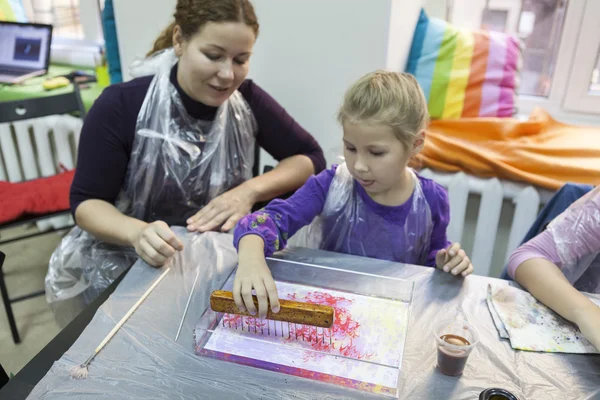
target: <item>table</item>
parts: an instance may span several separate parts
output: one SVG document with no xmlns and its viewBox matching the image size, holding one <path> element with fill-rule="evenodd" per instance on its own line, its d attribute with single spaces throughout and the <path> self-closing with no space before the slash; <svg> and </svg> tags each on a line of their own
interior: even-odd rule
<svg viewBox="0 0 600 400">
<path fill-rule="evenodd" d="M 37 383 L 41 380 L 51 367 L 53 363 L 59 359 L 77 339 L 92 319 L 98 309 L 108 298 L 114 291 L 122 280 L 127 275 L 128 269 L 80 314 L 53 339 L 23 368 L 0 390 L 0 398 L 5 399 L 25 399 L 33 389 Z"/>
<path fill-rule="evenodd" d="M 211 233 L 193 243 L 185 242 L 185 253 L 195 246 L 207 249 L 202 258 L 186 266 L 174 265 L 173 270 L 106 348 L 90 369 L 90 379 L 83 381 L 71 380 L 66 372 L 68 367 L 82 362 L 110 329 L 161 272 L 137 262 L 109 299 L 103 304 L 81 336 L 33 390 L 31 397 L 48 399 L 93 398 L 101 394 L 111 398 L 185 398 L 310 399 L 373 398 L 373 395 L 296 377 L 195 356 L 190 332 L 206 304 L 207 295 L 235 265 L 235 255 L 229 235 Z M 399 382 L 399 398 L 407 399 L 477 399 L 480 392 L 488 387 L 503 387 L 523 399 L 575 399 L 600 397 L 600 356 L 532 353 L 513 351 L 508 342 L 500 340 L 486 305 L 485 296 L 488 283 L 509 284 L 505 281 L 473 275 L 463 280 L 433 269 L 308 249 L 284 250 L 277 258 L 413 280 L 415 285 L 408 335 Z M 456 317 L 467 319 L 479 329 L 480 343 L 469 359 L 464 375 L 460 379 L 444 376 L 436 368 L 436 352 L 431 330 L 433 320 Z M 196 270 L 189 266 L 196 263 L 218 266 L 200 279 L 191 307 L 179 342 L 173 340 Z M 0 397 L 13 398 L 10 392 L 2 390 Z M 217 255 L 208 253 L 208 249 L 219 249 Z"/>
<path fill-rule="evenodd" d="M 81 70 L 93 74 L 93 70 L 73 66 L 55 65 L 51 65 L 47 75 L 32 78 L 27 80 L 22 85 L 6 85 L 0 86 L 0 101 L 11 101 L 20 100 L 38 97 L 51 96 L 70 92 L 73 90 L 70 85 L 65 87 L 49 91 L 44 90 L 42 86 L 43 82 L 50 77 L 54 77 L 67 74 L 75 70 Z M 100 86 L 95 82 L 85 84 L 90 87 L 81 89 L 81 96 L 86 112 L 90 109 L 92 105 L 102 92 L 104 88 Z"/>
</svg>

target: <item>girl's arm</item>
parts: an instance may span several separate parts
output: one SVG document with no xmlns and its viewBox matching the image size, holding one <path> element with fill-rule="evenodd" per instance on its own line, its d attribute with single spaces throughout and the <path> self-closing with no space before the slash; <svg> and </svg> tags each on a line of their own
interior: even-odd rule
<svg viewBox="0 0 600 400">
<path fill-rule="evenodd" d="M 600 193 L 599 189 L 595 189 L 586 196 L 573 204 L 564 212 L 554 220 L 549 228 L 518 248 L 511 256 L 507 267 L 509 275 L 525 288 L 537 299 L 566 319 L 578 325 L 585 337 L 600 350 L 600 308 L 575 288 L 566 276 L 574 276 L 567 271 L 571 268 L 588 268 L 588 265 L 572 266 L 563 263 L 575 264 L 586 256 L 600 251 L 600 222 L 598 216 Z M 576 275 L 581 275 L 583 271 L 579 270 Z"/>
<path fill-rule="evenodd" d="M 449 248 L 450 243 L 447 238 L 447 230 L 450 219 L 450 213 L 448 196 L 446 190 L 442 187 L 431 180 L 430 183 L 434 186 L 426 193 L 432 193 L 428 196 L 426 195 L 431 212 L 433 226 L 429 251 L 426 258 L 425 265 L 427 266 L 436 267 L 436 256 L 440 250 Z"/>
<path fill-rule="evenodd" d="M 247 216 L 241 219 L 234 230 L 234 245 L 240 250 L 240 242 L 246 235 L 255 235 L 260 237 L 264 243 L 261 250 L 267 257 L 277 251 L 285 248 L 288 239 L 303 227 L 311 223 L 314 218 L 322 212 L 330 185 L 335 173 L 335 168 L 323 172 L 315 177 L 311 177 L 293 196 L 286 200 L 276 199 L 269 203 L 265 208 Z"/>
<path fill-rule="evenodd" d="M 242 310 L 247 309 L 253 316 L 257 312 L 252 296 L 252 290 L 255 290 L 259 305 L 258 310 L 260 318 L 265 318 L 269 305 L 273 312 L 279 312 L 279 303 L 276 286 L 266 262 L 265 257 L 285 247 L 288 238 L 294 235 L 299 229 L 308 224 L 323 210 L 329 187 L 335 173 L 333 169 L 310 178 L 305 185 L 287 200 L 274 200 L 264 209 L 244 217 L 237 225 L 234 232 L 234 244 L 238 250 L 239 262 L 234 282 L 233 291 L 234 299 L 238 307 Z"/>
<path fill-rule="evenodd" d="M 529 291 L 535 298 L 566 319 L 574 323 L 579 327 L 583 334 L 594 346 L 600 350 L 600 308 L 587 297 L 574 288 L 555 264 L 544 258 L 532 258 L 519 265 L 515 275 L 516 281 Z"/>
</svg>

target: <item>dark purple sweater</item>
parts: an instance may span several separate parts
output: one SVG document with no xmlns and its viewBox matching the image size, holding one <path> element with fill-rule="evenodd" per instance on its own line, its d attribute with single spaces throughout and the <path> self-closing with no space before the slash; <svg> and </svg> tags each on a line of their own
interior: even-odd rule
<svg viewBox="0 0 600 400">
<path fill-rule="evenodd" d="M 135 135 L 136 120 L 153 76 L 148 76 L 135 79 L 125 83 L 113 85 L 105 89 L 89 111 L 82 129 L 79 146 L 77 168 L 70 192 L 70 203 L 73 216 L 79 204 L 89 199 L 99 199 L 114 204 L 123 185 Z M 251 80 L 245 80 L 238 89 L 249 105 L 258 124 L 257 143 L 278 161 L 296 155 L 306 155 L 312 160 L 316 174 L 325 169 L 325 161 L 322 150 L 314 138 L 305 130 L 267 93 Z M 192 117 L 204 120 L 213 120 L 218 108 L 207 106 L 194 100 L 184 93 L 176 82 L 177 64 L 171 72 L 170 79 L 180 94 L 184 107 Z"/>
</svg>

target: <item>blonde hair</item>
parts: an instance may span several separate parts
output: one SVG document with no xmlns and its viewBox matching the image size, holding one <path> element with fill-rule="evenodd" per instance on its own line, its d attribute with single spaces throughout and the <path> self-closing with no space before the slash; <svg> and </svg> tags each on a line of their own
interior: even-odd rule
<svg viewBox="0 0 600 400">
<path fill-rule="evenodd" d="M 342 124 L 346 122 L 361 124 L 380 124 L 390 126 L 398 139 L 408 148 L 412 146 L 419 133 L 429 124 L 429 116 L 426 99 L 416 79 L 411 74 L 377 70 L 362 77 L 347 90 L 343 103 L 338 112 L 338 121 Z"/>
</svg>

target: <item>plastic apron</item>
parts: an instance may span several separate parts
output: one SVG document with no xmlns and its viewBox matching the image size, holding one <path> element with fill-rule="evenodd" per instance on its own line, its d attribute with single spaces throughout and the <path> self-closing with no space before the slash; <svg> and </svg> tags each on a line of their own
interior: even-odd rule
<svg viewBox="0 0 600 400">
<path fill-rule="evenodd" d="M 137 119 L 135 137 L 124 184 L 115 206 L 124 214 L 149 222 L 161 219 L 171 225 L 179 221 L 184 221 L 198 211 L 212 199 L 251 178 L 254 161 L 254 150 L 257 125 L 252 111 L 240 93 L 236 91 L 218 110 L 214 121 L 199 121 L 188 115 L 175 88 L 169 80 L 171 69 L 177 60 L 173 50 L 169 49 L 154 56 L 149 62 L 158 64 L 158 71 L 151 83 Z M 64 326 L 105 289 L 128 267 L 138 259 L 134 249 L 106 244 L 76 226 L 62 241 L 52 255 L 46 280 L 46 296 L 60 325 Z"/>
<path fill-rule="evenodd" d="M 409 208 L 404 225 L 391 220 L 369 208 L 358 192 L 357 185 L 344 162 L 338 167 L 330 186 L 322 213 L 314 219 L 310 225 L 302 229 L 290 239 L 288 245 L 302 246 L 355 255 L 420 265 L 425 263 L 430 247 L 433 226 L 431 211 L 415 173 L 411 170 L 415 185 Z"/>
<path fill-rule="evenodd" d="M 578 290 L 590 293 L 600 293 L 600 188 L 596 188 L 585 197 L 574 203 L 548 225 L 548 230 L 552 235 L 562 266 L 561 270 L 565 276 Z"/>
</svg>

